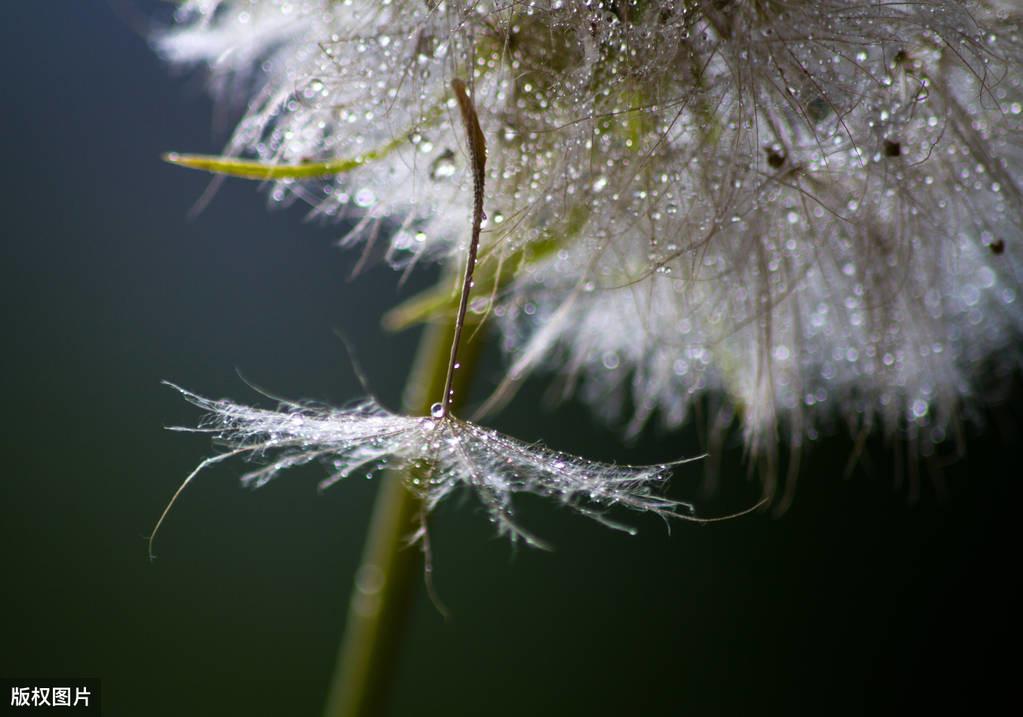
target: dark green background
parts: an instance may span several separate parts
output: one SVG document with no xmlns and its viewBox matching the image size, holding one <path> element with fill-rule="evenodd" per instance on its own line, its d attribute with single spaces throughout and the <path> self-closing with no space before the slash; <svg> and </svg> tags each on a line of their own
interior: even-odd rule
<svg viewBox="0 0 1023 717">
<path fill-rule="evenodd" d="M 237 486 L 241 464 L 220 466 L 195 483 L 172 514 L 150 564 L 143 538 L 176 485 L 211 448 L 203 437 L 164 432 L 165 425 L 195 422 L 198 413 L 158 382 L 168 378 L 207 395 L 259 400 L 235 373 L 285 395 L 344 402 L 360 393 L 334 328 L 351 337 L 380 399 L 395 406 L 417 336 L 382 334 L 377 317 L 429 276 L 398 292 L 394 273 L 379 267 L 349 282 L 354 256 L 332 246 L 343 228 L 303 223 L 303 208 L 270 212 L 253 184 L 230 182 L 197 220 L 185 216 L 206 180 L 158 161 L 163 150 L 215 151 L 224 140 L 199 78 L 175 76 L 154 57 L 143 35 L 147 20 L 167 11 L 160 2 L 65 2 L 5 2 L 0 12 L 3 242 L 2 449 L 0 456 L 0 676 L 97 675 L 108 715 L 316 715 L 324 695 L 375 485 L 356 478 L 318 496 L 314 466 L 251 493 Z M 434 523 L 436 582 L 453 617 L 446 623 L 422 594 L 417 601 L 392 700 L 396 715 L 867 714 L 897 708 L 910 713 L 957 704 L 979 712 L 1012 690 L 1018 671 L 1017 517 L 1020 509 L 1013 445 L 1019 412 L 1011 401 L 988 415 L 986 431 L 971 434 L 968 457 L 943 471 L 943 495 L 925 478 L 921 500 L 911 505 L 895 480 L 893 451 L 877 443 L 870 447 L 870 469 L 843 480 L 849 441 L 825 441 L 807 458 L 795 507 L 781 520 L 759 515 L 710 527 L 674 526 L 670 536 L 656 519 L 636 518 L 640 536 L 617 534 L 543 504 L 527 505 L 526 522 L 557 551 L 510 550 L 471 500 L 443 507 Z M 542 385 L 532 386 L 493 424 L 519 437 L 598 458 L 645 462 L 698 452 L 695 434 L 649 435 L 629 447 L 575 404 L 541 413 Z M 756 492 L 738 465 L 740 446 L 729 447 L 728 495 L 702 504 L 711 511 L 739 507 Z M 698 497 L 702 468 L 679 470 L 672 494 Z M 491 359 L 478 384 L 493 387 L 501 365 Z"/>
</svg>

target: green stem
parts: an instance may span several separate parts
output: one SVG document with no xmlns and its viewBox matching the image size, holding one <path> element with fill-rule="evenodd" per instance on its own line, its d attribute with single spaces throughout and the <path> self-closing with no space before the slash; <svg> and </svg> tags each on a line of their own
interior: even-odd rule
<svg viewBox="0 0 1023 717">
<path fill-rule="evenodd" d="M 399 648 L 418 576 L 423 573 L 422 553 L 417 546 L 408 546 L 408 538 L 420 526 L 421 500 L 406 488 L 405 474 L 391 470 L 382 477 L 360 566 L 357 572 L 350 601 L 346 628 L 329 688 L 324 717 L 375 717 L 384 713 L 386 697 L 398 662 Z M 429 415 L 431 405 L 443 396 L 455 324 L 451 322 L 428 324 L 421 340 L 413 368 L 409 376 L 403 401 L 404 409 L 413 415 Z M 480 333 L 465 343 L 460 353 L 460 369 L 455 373 L 453 408 L 463 401 L 483 343 Z M 472 314 L 466 318 L 467 336 L 472 337 L 480 323 Z"/>
</svg>

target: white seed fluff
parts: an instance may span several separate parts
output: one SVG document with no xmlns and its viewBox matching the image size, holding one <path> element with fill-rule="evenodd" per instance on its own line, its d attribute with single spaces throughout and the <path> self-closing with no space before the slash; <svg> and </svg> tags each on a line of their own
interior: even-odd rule
<svg viewBox="0 0 1023 717">
<path fill-rule="evenodd" d="M 422 257 L 462 256 L 471 181 L 447 84 L 455 74 L 468 78 L 490 149 L 481 266 L 509 260 L 517 270 L 495 294 L 493 309 L 517 378 L 536 368 L 561 373 L 603 414 L 637 429 L 652 418 L 678 426 L 702 396 L 722 396 L 742 424 L 751 451 L 772 463 L 783 431 L 794 449 L 832 424 L 908 436 L 923 454 L 935 449 L 1021 362 L 1023 246 L 1023 7 L 1007 0 L 931 0 L 877 3 L 852 0 L 694 0 L 488 2 L 400 0 L 197 0 L 183 4 L 178 26 L 160 38 L 159 48 L 173 62 L 207 67 L 216 91 L 243 99 L 247 108 L 226 153 L 283 165 L 369 156 L 374 160 L 326 182 L 274 182 L 272 200 L 307 199 L 318 214 L 358 217 L 357 239 L 384 217 L 398 220 L 388 256 L 399 267 Z"/>
<path fill-rule="evenodd" d="M 207 414 L 195 428 L 176 427 L 172 430 L 207 433 L 226 450 L 205 461 L 185 480 L 178 493 L 205 467 L 229 458 L 243 457 L 263 464 L 242 477 L 243 483 L 257 488 L 289 468 L 316 462 L 325 466 L 329 475 L 319 483 L 323 489 L 352 474 L 391 469 L 401 472 L 407 488 L 422 499 L 425 513 L 461 487 L 470 489 L 479 499 L 500 534 L 535 544 L 540 543 L 517 523 L 512 498 L 519 493 L 550 498 L 608 526 L 634 532 L 605 516 L 605 512 L 617 507 L 697 521 L 689 504 L 659 496 L 656 491 L 663 488 L 674 466 L 687 461 L 647 466 L 615 465 L 587 460 L 523 442 L 446 414 L 443 418 L 395 415 L 369 400 L 344 409 L 284 401 L 274 410 L 251 407 L 224 400 L 211 400 L 169 384 Z"/>
</svg>

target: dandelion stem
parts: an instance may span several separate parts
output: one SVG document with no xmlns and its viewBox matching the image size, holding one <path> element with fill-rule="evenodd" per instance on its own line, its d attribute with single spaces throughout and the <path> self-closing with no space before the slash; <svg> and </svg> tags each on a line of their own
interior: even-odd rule
<svg viewBox="0 0 1023 717">
<path fill-rule="evenodd" d="M 325 717 L 362 717 L 382 714 L 386 693 L 397 664 L 399 646 L 413 592 L 414 577 L 420 567 L 421 553 L 408 548 L 408 538 L 424 519 L 422 502 L 407 486 L 402 472 L 388 472 L 384 477 L 374 509 L 368 537 L 350 601 L 347 626 L 328 694 Z M 446 416 L 456 399 L 462 400 L 483 340 L 470 341 L 462 352 L 462 366 L 458 362 L 462 333 L 467 323 L 478 324 L 479 318 L 466 316 L 482 223 L 485 158 L 485 142 L 474 108 L 463 83 L 456 79 L 452 83 L 467 135 L 473 178 L 474 205 L 471 237 L 457 312 L 452 324 L 437 323 L 427 326 L 406 390 L 404 408 L 415 415 L 431 413 L 431 402 L 442 390 L 442 416 Z"/>
<path fill-rule="evenodd" d="M 383 476 L 374 508 L 361 564 L 357 572 L 350 601 L 346 629 L 329 689 L 324 717 L 363 717 L 383 714 L 385 697 L 397 665 L 400 644 L 418 575 L 422 574 L 422 552 L 414 546 L 408 546 L 409 537 L 420 525 L 422 507 L 420 499 L 405 487 L 405 475 L 394 470 Z M 403 403 L 409 413 L 425 414 L 446 383 L 449 363 L 449 348 L 454 337 L 454 323 L 430 323 L 426 328 L 409 378 Z M 462 366 L 454 378 L 454 404 L 464 399 L 472 372 L 483 344 L 482 333 L 478 333 L 460 352 Z M 468 324 L 475 324 L 479 319 L 470 314 Z"/>
</svg>

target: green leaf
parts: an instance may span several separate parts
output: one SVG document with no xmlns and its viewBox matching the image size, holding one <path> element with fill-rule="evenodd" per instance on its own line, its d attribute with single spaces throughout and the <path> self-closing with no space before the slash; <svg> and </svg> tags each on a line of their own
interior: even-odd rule
<svg viewBox="0 0 1023 717">
<path fill-rule="evenodd" d="M 224 156 L 170 153 L 163 154 L 163 160 L 175 165 L 222 175 L 262 181 L 268 180 L 324 178 L 349 172 L 369 163 L 383 158 L 407 142 L 411 131 L 357 157 L 351 158 L 283 165 Z M 419 123 L 424 126 L 431 126 L 442 118 L 445 106 L 444 102 L 438 102 L 423 115 Z"/>
<path fill-rule="evenodd" d="M 414 325 L 447 316 L 453 316 L 457 309 L 459 297 L 447 279 L 442 279 L 438 285 L 412 297 L 385 313 L 381 322 L 387 331 L 401 331 Z M 498 265 L 494 256 L 491 261 L 480 266 L 475 280 L 477 296 L 485 296 L 495 288 L 511 280 L 522 267 L 537 263 L 553 255 L 563 243 L 548 237 L 515 252 Z M 573 237 L 578 231 L 582 223 L 572 223 Z"/>
<path fill-rule="evenodd" d="M 328 177 L 348 172 L 382 156 L 398 145 L 391 143 L 381 150 L 368 152 L 360 157 L 322 162 L 311 162 L 293 165 L 279 165 L 250 160 L 222 156 L 168 153 L 162 156 L 164 160 L 175 165 L 235 177 L 258 180 L 301 179 L 319 178 Z"/>
</svg>

